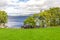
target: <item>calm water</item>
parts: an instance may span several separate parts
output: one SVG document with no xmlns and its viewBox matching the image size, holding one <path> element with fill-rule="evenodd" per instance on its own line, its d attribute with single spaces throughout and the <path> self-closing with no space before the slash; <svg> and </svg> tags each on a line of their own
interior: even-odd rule
<svg viewBox="0 0 60 40">
<path fill-rule="evenodd" d="M 12 27 L 21 27 L 23 25 L 23 21 L 29 16 L 10 16 L 9 15 L 8 20 L 7 26 Z"/>
</svg>

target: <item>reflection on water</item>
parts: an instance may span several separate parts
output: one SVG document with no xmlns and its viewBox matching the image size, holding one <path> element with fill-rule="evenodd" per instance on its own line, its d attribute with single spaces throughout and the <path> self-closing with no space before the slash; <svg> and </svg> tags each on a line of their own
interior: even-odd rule
<svg viewBox="0 0 60 40">
<path fill-rule="evenodd" d="M 23 21 L 29 16 L 9 16 L 8 19 L 7 26 L 12 27 L 21 27 L 23 25 Z"/>
</svg>

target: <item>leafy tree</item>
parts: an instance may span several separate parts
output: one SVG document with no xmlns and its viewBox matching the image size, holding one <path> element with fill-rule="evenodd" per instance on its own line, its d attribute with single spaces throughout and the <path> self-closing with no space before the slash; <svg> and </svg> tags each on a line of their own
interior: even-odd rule
<svg viewBox="0 0 60 40">
<path fill-rule="evenodd" d="M 44 17 L 47 24 L 47 25 L 54 26 L 59 24 L 55 21 L 57 20 L 58 22 L 59 20 L 56 19 L 60 19 L 60 8 L 58 7 L 54 8 L 50 8 L 49 10 L 45 10 L 45 11 L 40 13 L 40 16 Z M 59 22 L 59 23 L 60 23 L 60 22 Z"/>
<path fill-rule="evenodd" d="M 7 21 L 7 13 L 4 11 L 0 11 L 0 24 L 3 23 L 5 24 Z"/>
<path fill-rule="evenodd" d="M 24 21 L 24 25 L 27 24 L 32 25 L 30 26 L 35 26 L 36 24 L 34 19 L 31 15 L 31 17 L 29 17 Z"/>
<path fill-rule="evenodd" d="M 50 8 L 49 13 L 51 14 L 51 18 L 52 22 L 51 20 L 52 24 L 51 22 L 52 25 L 56 25 L 57 21 L 56 23 L 57 18 L 60 18 L 60 8 L 58 7 L 54 7 L 56 8 Z M 58 25 L 58 24 L 57 23 L 57 25 Z"/>
<path fill-rule="evenodd" d="M 25 25 L 27 21 L 27 23 L 31 23 L 33 24 L 31 25 L 36 24 L 37 20 L 36 23 L 34 20 L 38 19 L 39 21 L 40 19 L 40 25 L 42 25 L 42 27 L 46 24 L 48 26 L 53 26 L 60 25 L 60 8 L 58 7 L 53 7 L 55 8 L 51 8 L 47 10 L 45 10 L 37 14 L 32 15 L 34 16 L 28 17 L 25 21 Z"/>
</svg>

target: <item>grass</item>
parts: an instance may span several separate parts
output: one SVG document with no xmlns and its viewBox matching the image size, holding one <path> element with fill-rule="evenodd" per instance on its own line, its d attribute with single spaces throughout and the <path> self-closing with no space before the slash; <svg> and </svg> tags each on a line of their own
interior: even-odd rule
<svg viewBox="0 0 60 40">
<path fill-rule="evenodd" d="M 0 29 L 0 40 L 60 40 L 60 28 L 58 27 L 53 28 L 55 27 L 51 28 L 45 28 L 33 29 L 15 29 L 11 28 L 13 29 L 10 28 Z"/>
</svg>

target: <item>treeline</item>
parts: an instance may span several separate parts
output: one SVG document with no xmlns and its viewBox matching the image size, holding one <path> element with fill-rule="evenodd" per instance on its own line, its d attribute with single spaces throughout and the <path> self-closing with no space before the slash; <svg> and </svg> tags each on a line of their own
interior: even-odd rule
<svg viewBox="0 0 60 40">
<path fill-rule="evenodd" d="M 54 7 L 56 8 L 50 8 L 46 10 L 39 12 L 41 13 L 35 14 L 34 15 L 29 17 L 24 21 L 24 25 L 28 24 L 29 25 L 33 26 L 34 27 L 38 26 L 43 27 L 56 26 L 60 25 L 60 8 L 58 7 Z"/>
</svg>

